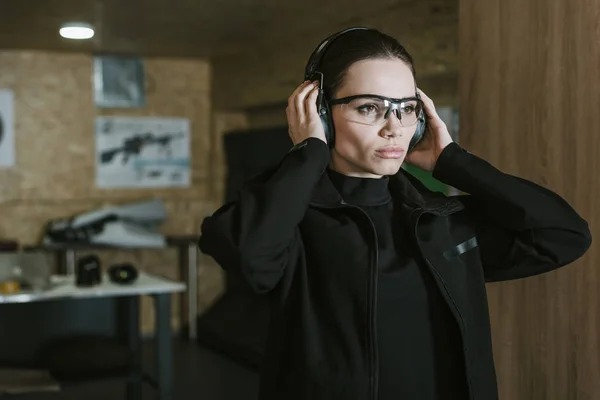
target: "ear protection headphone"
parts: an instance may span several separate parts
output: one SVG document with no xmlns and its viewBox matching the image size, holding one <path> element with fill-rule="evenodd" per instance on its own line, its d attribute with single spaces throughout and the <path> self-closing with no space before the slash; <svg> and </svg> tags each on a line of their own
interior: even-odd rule
<svg viewBox="0 0 600 400">
<path fill-rule="evenodd" d="M 352 27 L 334 34 L 323 40 L 311 55 L 306 66 L 304 79 L 314 81 L 318 79 L 320 83 L 320 86 L 317 101 L 317 110 L 323 125 L 327 142 L 330 148 L 334 148 L 335 132 L 330 106 L 324 95 L 323 82 L 323 73 L 319 70 L 321 61 L 329 46 L 339 37 L 349 32 L 362 30 L 369 31 L 373 31 L 374 29 L 363 27 Z M 412 138 L 408 150 L 412 150 L 423 137 L 426 130 L 426 111 L 423 109 L 417 123 L 415 133 Z M 416 96 L 420 99 L 418 92 Z"/>
</svg>

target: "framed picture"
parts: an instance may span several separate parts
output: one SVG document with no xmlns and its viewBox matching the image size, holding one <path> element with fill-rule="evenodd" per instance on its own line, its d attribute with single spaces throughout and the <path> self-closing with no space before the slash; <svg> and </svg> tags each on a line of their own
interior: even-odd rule
<svg viewBox="0 0 600 400">
<path fill-rule="evenodd" d="M 0 168 L 7 167 L 11 167 L 15 166 L 16 160 L 14 129 L 14 94 L 12 90 L 4 89 L 0 89 Z"/>
<path fill-rule="evenodd" d="M 145 79 L 143 62 L 140 58 L 132 57 L 126 57 L 107 55 L 103 55 L 94 57 L 94 83 L 95 103 L 97 107 L 104 108 L 140 108 L 146 106 L 145 85 Z"/>
</svg>

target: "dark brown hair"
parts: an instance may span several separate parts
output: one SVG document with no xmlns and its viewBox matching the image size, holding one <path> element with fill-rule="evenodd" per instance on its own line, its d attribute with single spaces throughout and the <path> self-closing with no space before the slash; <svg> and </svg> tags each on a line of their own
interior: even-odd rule
<svg viewBox="0 0 600 400">
<path fill-rule="evenodd" d="M 369 59 L 393 59 L 395 58 L 400 59 L 408 65 L 414 76 L 415 74 L 413 59 L 407 51 L 396 39 L 377 30 L 358 30 L 345 33 L 333 41 L 329 46 L 324 54 L 318 69 L 323 73 L 323 84 L 326 98 L 331 99 L 335 94 L 342 84 L 348 69 L 356 62 Z"/>
</svg>

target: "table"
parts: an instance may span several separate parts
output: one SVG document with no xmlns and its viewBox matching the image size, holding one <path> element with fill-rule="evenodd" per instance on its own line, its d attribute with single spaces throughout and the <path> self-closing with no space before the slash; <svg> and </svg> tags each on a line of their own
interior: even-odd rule
<svg viewBox="0 0 600 400">
<path fill-rule="evenodd" d="M 136 358 L 136 365 L 141 363 L 141 342 L 139 324 L 139 296 L 144 295 L 150 295 L 154 299 L 156 331 L 155 342 L 156 349 L 155 376 L 155 382 L 148 378 L 157 388 L 160 400 L 171 400 L 173 395 L 173 385 L 172 364 L 173 360 L 172 347 L 171 314 L 171 297 L 173 293 L 183 292 L 186 288 L 185 284 L 145 273 L 140 271 L 138 278 L 134 283 L 127 285 L 121 285 L 112 283 L 105 274 L 101 284 L 88 288 L 82 288 L 75 286 L 74 275 L 64 276 L 53 276 L 48 290 L 10 295 L 0 295 L 0 305 L 7 304 L 41 302 L 62 299 L 67 299 L 75 301 L 79 299 L 117 297 L 128 299 L 128 343 Z M 137 383 L 133 382 L 128 384 L 128 399 L 141 399 L 141 381 Z"/>
<path fill-rule="evenodd" d="M 198 301 L 198 274 L 197 270 L 198 259 L 197 236 L 191 235 L 183 235 L 175 236 L 171 235 L 166 237 L 166 243 L 169 248 L 176 248 L 178 252 L 178 265 L 180 278 L 185 281 L 187 288 L 187 296 L 186 301 L 181 301 L 182 309 L 180 314 L 183 320 L 188 323 L 188 338 L 194 341 L 197 337 L 197 327 L 196 320 L 198 311 L 197 307 Z M 99 250 L 134 251 L 148 249 L 156 250 L 157 248 L 102 246 L 91 244 L 59 244 L 47 246 L 46 245 L 26 247 L 25 251 L 49 251 L 57 253 L 59 259 L 59 263 L 64 269 L 62 272 L 69 276 L 75 275 L 78 252 Z"/>
</svg>

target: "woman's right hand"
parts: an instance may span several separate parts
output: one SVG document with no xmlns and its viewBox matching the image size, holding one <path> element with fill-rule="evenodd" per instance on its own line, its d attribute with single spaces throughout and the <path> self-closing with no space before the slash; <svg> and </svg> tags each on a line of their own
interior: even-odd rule
<svg viewBox="0 0 600 400">
<path fill-rule="evenodd" d="M 325 131 L 318 113 L 316 104 L 319 91 L 319 82 L 304 81 L 292 94 L 288 99 L 288 105 L 286 109 L 286 113 L 288 122 L 289 135 L 294 145 L 298 144 L 308 138 L 313 137 L 320 139 L 326 143 Z"/>
</svg>

